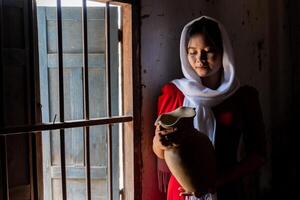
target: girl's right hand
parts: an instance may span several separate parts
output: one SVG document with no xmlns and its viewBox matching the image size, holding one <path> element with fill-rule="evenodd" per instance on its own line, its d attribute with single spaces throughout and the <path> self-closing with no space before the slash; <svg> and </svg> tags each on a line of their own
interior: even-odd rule
<svg viewBox="0 0 300 200">
<path fill-rule="evenodd" d="M 160 125 L 156 125 L 155 134 L 153 141 L 154 145 L 158 148 L 162 150 L 165 150 L 169 148 L 169 147 L 164 145 L 162 142 L 162 137 L 160 136 L 164 136 L 167 135 L 176 131 L 178 129 L 175 127 L 171 127 L 166 129 L 162 129 Z"/>
</svg>

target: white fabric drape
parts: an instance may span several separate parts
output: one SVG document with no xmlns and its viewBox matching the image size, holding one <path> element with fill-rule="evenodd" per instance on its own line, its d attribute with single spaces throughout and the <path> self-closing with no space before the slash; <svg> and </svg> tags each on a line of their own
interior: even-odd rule
<svg viewBox="0 0 300 200">
<path fill-rule="evenodd" d="M 187 106 L 196 108 L 196 116 L 194 119 L 194 127 L 203 133 L 207 134 L 213 144 L 215 143 L 216 119 L 210 107 L 216 106 L 229 97 L 239 88 L 239 82 L 235 75 L 233 53 L 229 38 L 222 24 L 216 20 L 210 17 L 205 16 L 201 16 L 200 18 L 195 19 L 187 24 L 183 29 L 181 36 L 180 43 L 180 52 L 181 66 L 183 74 L 185 78 L 177 79 L 172 81 L 177 87 L 185 96 L 183 106 Z M 210 19 L 216 22 L 221 32 L 223 47 L 223 56 L 222 60 L 223 68 L 223 75 L 221 85 L 215 90 L 206 87 L 201 83 L 201 79 L 196 73 L 191 66 L 188 61 L 186 47 L 186 36 L 191 24 L 204 17 Z M 216 200 L 216 195 L 211 195 L 209 194 L 200 199 L 212 200 Z M 195 197 L 189 197 L 186 199 L 195 200 L 199 200 Z"/>
</svg>

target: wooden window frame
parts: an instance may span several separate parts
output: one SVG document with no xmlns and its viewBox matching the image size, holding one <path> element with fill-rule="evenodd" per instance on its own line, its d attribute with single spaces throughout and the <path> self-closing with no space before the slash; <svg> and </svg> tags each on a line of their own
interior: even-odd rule
<svg viewBox="0 0 300 200">
<path fill-rule="evenodd" d="M 123 88 L 123 94 L 127 94 L 123 97 L 124 101 L 124 114 L 128 114 L 132 113 L 134 119 L 132 122 L 124 124 L 124 146 L 124 200 L 131 200 L 135 199 L 138 200 L 142 199 L 141 163 L 142 159 L 141 148 L 141 102 L 140 58 L 139 52 L 140 52 L 139 40 L 140 36 L 139 19 L 139 5 L 137 1 L 131 1 L 132 4 L 123 6 L 123 19 L 122 23 L 123 35 L 122 39 L 123 43 L 122 47 L 123 69 L 123 81 L 134 87 L 130 88 Z M 132 67 L 125 67 L 130 66 Z"/>
</svg>

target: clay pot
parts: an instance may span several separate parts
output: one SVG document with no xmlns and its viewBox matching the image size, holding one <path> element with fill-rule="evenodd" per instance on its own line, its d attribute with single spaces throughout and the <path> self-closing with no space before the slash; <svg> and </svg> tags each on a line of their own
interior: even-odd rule
<svg viewBox="0 0 300 200">
<path fill-rule="evenodd" d="M 176 127 L 178 131 L 165 135 L 161 135 L 161 140 L 162 144 L 170 148 L 164 151 L 164 158 L 171 172 L 186 192 L 193 192 L 203 194 L 207 193 L 208 189 L 213 187 L 216 181 L 217 174 L 214 148 L 208 137 L 204 134 L 196 130 L 193 126 L 193 119 L 196 114 L 195 109 L 188 107 L 179 107 L 179 108 L 171 112 L 160 115 L 155 123 L 163 128 Z"/>
</svg>

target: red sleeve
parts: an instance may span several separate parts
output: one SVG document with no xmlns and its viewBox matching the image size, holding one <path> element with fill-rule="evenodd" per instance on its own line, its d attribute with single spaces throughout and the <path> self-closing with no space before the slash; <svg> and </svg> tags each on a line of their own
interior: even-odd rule
<svg viewBox="0 0 300 200">
<path fill-rule="evenodd" d="M 159 116 L 161 114 L 168 112 L 170 112 L 183 105 L 184 96 L 182 92 L 172 83 L 167 83 L 169 84 L 164 85 L 161 90 L 161 94 L 158 99 L 158 108 L 157 115 Z"/>
</svg>

